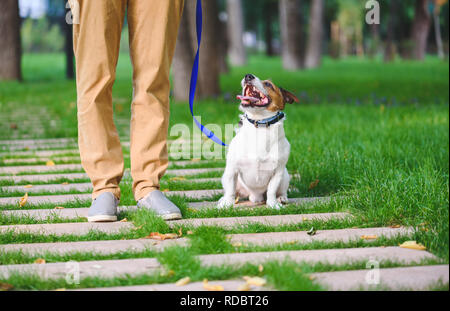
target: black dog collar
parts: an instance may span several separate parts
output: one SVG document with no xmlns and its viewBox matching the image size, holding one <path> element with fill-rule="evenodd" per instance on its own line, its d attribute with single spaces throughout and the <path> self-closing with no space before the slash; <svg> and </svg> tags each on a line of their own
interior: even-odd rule
<svg viewBox="0 0 450 311">
<path fill-rule="evenodd" d="M 282 112 L 278 112 L 277 115 L 274 116 L 266 119 L 260 120 L 256 120 L 250 119 L 246 114 L 245 117 L 246 119 L 257 128 L 258 128 L 261 126 L 269 127 L 269 126 L 274 124 L 278 122 L 284 118 L 285 116 L 286 115 Z"/>
</svg>

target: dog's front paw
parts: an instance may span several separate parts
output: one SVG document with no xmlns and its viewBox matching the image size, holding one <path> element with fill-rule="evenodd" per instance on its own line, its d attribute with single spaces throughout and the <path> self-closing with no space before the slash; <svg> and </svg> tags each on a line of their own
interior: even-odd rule
<svg viewBox="0 0 450 311">
<path fill-rule="evenodd" d="M 282 204 L 288 204 L 289 202 L 288 197 L 286 196 L 281 196 L 277 198 L 278 202 Z"/>
<path fill-rule="evenodd" d="M 218 209 L 229 208 L 229 207 L 233 207 L 235 201 L 234 198 L 227 197 L 223 196 L 218 202 L 217 207 Z"/>
<path fill-rule="evenodd" d="M 270 208 L 278 210 L 282 208 L 282 204 L 277 200 L 276 199 L 274 200 L 268 200 L 266 203 L 266 205 Z"/>
</svg>

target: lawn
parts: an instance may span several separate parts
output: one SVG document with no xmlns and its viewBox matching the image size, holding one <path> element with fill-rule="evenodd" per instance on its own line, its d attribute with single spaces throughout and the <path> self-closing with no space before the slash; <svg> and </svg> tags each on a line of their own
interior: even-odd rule
<svg viewBox="0 0 450 311">
<path fill-rule="evenodd" d="M 449 249 L 449 64 L 430 57 L 424 63 L 401 61 L 385 64 L 379 60 L 358 59 L 334 60 L 326 58 L 321 69 L 307 71 L 289 72 L 281 70 L 280 59 L 261 56 L 251 56 L 249 66 L 236 68 L 221 77 L 222 94 L 219 98 L 196 103 L 196 114 L 201 116 L 204 124 L 217 124 L 223 129 L 226 124 L 236 124 L 239 120 L 238 102 L 233 98 L 240 90 L 240 81 L 245 73 L 253 73 L 262 78 L 271 78 L 277 84 L 299 95 L 300 103 L 287 106 L 285 126 L 287 137 L 292 147 L 288 168 L 291 172 L 300 174 L 302 178 L 292 181 L 296 188 L 290 195 L 301 197 L 333 195 L 342 199 L 316 207 L 317 211 L 330 211 L 349 210 L 355 217 L 350 226 L 366 227 L 402 225 L 417 227 L 415 238 L 434 253 L 448 261 Z M 76 95 L 74 82 L 64 80 L 64 60 L 62 55 L 25 55 L 23 62 L 25 83 L 0 82 L 0 139 L 9 139 L 32 133 L 31 137 L 42 138 L 76 137 Z M 121 137 L 126 138 L 129 132 L 129 124 L 131 92 L 131 69 L 128 55 L 122 54 L 120 59 L 113 93 L 117 124 Z M 192 122 L 187 103 L 174 101 L 171 105 L 171 126 L 182 122 L 192 128 Z M 134 204 L 129 183 L 122 183 L 122 205 Z M 268 228 L 258 227 L 231 233 L 275 231 L 287 231 L 293 228 Z M 32 131 L 32 118 L 44 119 L 42 131 Z M 226 210 L 194 216 L 206 217 L 236 215 Z M 320 229 L 349 228 L 349 223 L 330 223 Z M 182 209 L 185 217 L 193 217 L 186 208 L 182 198 L 174 198 Z M 302 210 L 289 208 L 279 213 L 296 213 Z M 33 240 L 32 236 L 23 236 L 23 242 Z M 273 277 L 282 272 L 273 267 Z M 0 243 L 11 243 L 7 236 Z M 11 123 L 16 123 L 17 129 L 11 129 Z M 168 230 L 164 226 L 160 231 Z M 395 245 L 399 241 L 390 241 Z"/>
</svg>

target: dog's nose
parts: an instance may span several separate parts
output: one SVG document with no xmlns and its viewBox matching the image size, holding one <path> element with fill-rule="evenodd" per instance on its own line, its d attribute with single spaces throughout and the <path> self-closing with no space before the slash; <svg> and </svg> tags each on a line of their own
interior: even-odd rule
<svg viewBox="0 0 450 311">
<path fill-rule="evenodd" d="M 245 77 L 245 82 L 249 82 L 255 79 L 255 76 L 251 74 L 247 74 Z"/>
</svg>

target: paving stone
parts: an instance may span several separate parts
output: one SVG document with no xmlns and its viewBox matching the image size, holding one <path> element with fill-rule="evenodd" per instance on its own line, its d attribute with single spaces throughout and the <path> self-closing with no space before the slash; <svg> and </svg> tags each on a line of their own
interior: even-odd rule
<svg viewBox="0 0 450 311">
<path fill-rule="evenodd" d="M 430 286 L 434 286 L 440 281 L 447 285 L 449 281 L 449 265 L 433 265 L 431 266 L 403 267 L 397 268 L 387 268 L 378 270 L 380 283 L 371 285 L 366 281 L 366 277 L 372 280 L 374 279 L 367 275 L 376 271 L 372 270 L 360 270 L 318 273 L 311 274 L 315 281 L 324 286 L 329 290 L 340 290 L 344 291 L 353 290 L 365 290 L 376 289 L 378 285 L 383 290 L 427 290 Z"/>
<path fill-rule="evenodd" d="M 0 176 L 0 181 L 12 181 L 17 183 L 25 181 L 34 182 L 47 182 L 63 178 L 74 179 L 89 178 L 85 173 L 62 173 L 60 174 L 40 174 L 30 175 L 8 176 Z M 166 171 L 166 175 L 181 176 L 187 176 L 207 173 L 210 172 L 223 172 L 224 168 L 201 168 L 197 169 L 170 169 Z M 124 171 L 124 179 L 131 177 L 129 171 Z"/>
<path fill-rule="evenodd" d="M 16 233 L 24 233 L 48 235 L 55 235 L 57 236 L 66 234 L 79 236 L 80 235 L 84 235 L 88 233 L 92 230 L 109 234 L 114 234 L 128 231 L 134 228 L 134 224 L 127 222 L 99 223 L 89 223 L 69 223 L 47 224 L 18 225 L 4 226 L 0 226 L 0 233 L 12 231 Z"/>
<path fill-rule="evenodd" d="M 63 157 L 59 157 L 55 156 L 55 157 L 48 158 L 50 157 L 27 158 L 21 158 L 5 159 L 4 158 L 3 163 L 7 164 L 22 163 L 32 164 L 33 163 L 52 161 L 63 162 L 74 162 L 72 163 L 80 162 L 80 157 L 78 156 L 73 156 L 67 157 L 69 156 Z"/>
<path fill-rule="evenodd" d="M 415 231 L 411 228 L 399 227 L 401 228 L 372 228 L 350 229 L 326 230 L 318 230 L 314 236 L 308 235 L 306 231 L 288 232 L 253 233 L 247 234 L 237 234 L 229 235 L 231 243 L 239 243 L 258 246 L 262 246 L 271 245 L 294 242 L 298 243 L 323 242 L 346 242 L 360 240 L 362 235 L 375 235 L 378 237 L 392 238 L 398 236 L 411 234 Z"/>
<path fill-rule="evenodd" d="M 40 185 L 36 185 L 32 187 L 24 187 L 23 185 L 19 186 L 12 186 L 0 187 L 0 191 L 5 192 L 15 192 L 30 193 L 28 194 L 35 193 L 44 192 L 59 193 L 63 193 L 73 191 L 79 191 L 81 192 L 92 191 L 92 183 L 71 183 L 69 184 L 56 184 Z M 184 182 L 193 183 L 216 182 L 220 182 L 221 178 L 203 178 L 199 179 L 184 180 Z"/>
<path fill-rule="evenodd" d="M 8 151 L 12 153 L 16 152 L 17 151 L 38 150 L 42 150 L 63 149 L 72 149 L 77 147 L 77 144 L 73 143 L 53 143 L 55 144 L 47 145 L 42 144 L 22 145 L 19 144 L 15 145 L 0 145 L 0 150 L 3 151 Z"/>
<path fill-rule="evenodd" d="M 437 259 L 434 255 L 428 252 L 397 247 L 367 247 L 363 248 L 335 249 L 306 250 L 298 251 L 255 252 L 251 253 L 218 254 L 206 255 L 199 256 L 202 263 L 207 266 L 218 266 L 226 264 L 235 266 L 247 263 L 260 264 L 268 261 L 289 259 L 298 263 L 302 262 L 311 264 L 320 263 L 326 263 L 334 265 L 339 265 L 351 263 L 363 262 L 371 260 L 375 260 L 381 263 L 385 261 L 407 264 L 418 263 L 425 259 Z"/>
<path fill-rule="evenodd" d="M 14 152 L 14 154 L 9 153 L 11 152 L 4 152 L 0 153 L 0 157 L 10 156 L 14 155 L 15 156 L 26 156 L 45 157 L 56 156 L 64 154 L 79 154 L 79 150 L 77 149 L 58 149 L 54 150 L 43 150 L 39 151 L 39 150 L 20 151 Z"/>
<path fill-rule="evenodd" d="M 148 250 L 160 251 L 169 246 L 180 245 L 182 246 L 187 245 L 189 239 L 185 238 L 157 241 L 149 239 L 121 240 L 95 241 L 69 242 L 46 243 L 12 244 L 0 245 L 0 251 L 3 253 L 16 251 L 20 251 L 21 253 L 35 255 L 43 255 L 46 253 L 66 255 L 77 253 L 86 253 L 106 255 L 120 253 L 129 251 L 132 252 L 140 252 Z"/>
<path fill-rule="evenodd" d="M 244 226 L 248 224 L 259 224 L 275 226 L 280 225 L 298 224 L 306 220 L 321 220 L 342 219 L 350 217 L 350 214 L 346 213 L 318 213 L 314 214 L 286 215 L 262 216 L 234 217 L 212 218 L 203 218 L 187 219 L 171 221 L 169 225 L 173 227 L 179 225 L 198 227 L 203 225 L 212 226 L 217 226 L 225 228 L 230 228 L 238 226 Z"/>
<path fill-rule="evenodd" d="M 235 234 L 227 235 L 231 243 L 241 243 L 245 245 L 249 244 L 262 246 L 266 246 L 290 242 L 296 242 L 307 243 L 315 241 L 319 241 L 334 242 L 338 241 L 347 242 L 351 240 L 360 239 L 361 235 L 374 234 L 390 238 L 400 235 L 410 234 L 414 231 L 410 228 L 366 228 L 360 229 L 325 230 L 319 232 L 314 238 L 307 235 L 305 231 L 295 232 L 277 232 L 253 234 Z M 48 252 L 62 254 L 67 254 L 77 252 L 88 252 L 104 254 L 111 254 L 128 251 L 132 247 L 134 251 L 141 251 L 150 246 L 156 249 L 174 244 L 181 245 L 185 245 L 187 240 L 183 239 L 167 240 L 162 243 L 143 239 L 137 240 L 96 241 L 57 243 L 40 243 L 0 245 L 0 252 L 16 251 L 20 251 L 31 254 L 39 254 L 43 252 Z"/>
<path fill-rule="evenodd" d="M 0 275 L 5 279 L 9 277 L 12 273 L 29 274 L 34 274 L 44 279 L 65 278 L 67 274 L 72 271 L 73 265 L 77 265 L 79 270 L 81 279 L 88 277 L 98 277 L 109 278 L 122 276 L 123 277 L 133 276 L 145 274 L 152 274 L 162 268 L 157 260 L 153 258 L 146 258 L 142 259 L 118 260 L 92 261 L 87 261 L 75 263 L 58 263 L 36 264 L 8 265 L 0 266 Z"/>
<path fill-rule="evenodd" d="M 85 201 L 90 201 L 92 196 L 89 192 L 88 194 L 77 194 L 55 195 L 35 196 L 29 195 L 27 202 L 25 206 L 40 204 L 62 204 L 70 202 Z M 199 199 L 212 197 L 212 196 L 223 193 L 223 189 L 219 189 L 215 190 L 200 190 L 178 191 L 174 191 L 164 192 L 168 197 L 177 195 L 191 199 Z M 5 198 L 0 198 L 0 206 L 5 205 L 14 205 L 19 203 L 21 197 L 7 197 Z"/>
<path fill-rule="evenodd" d="M 12 174 L 29 173 L 33 172 L 38 173 L 44 173 L 62 171 L 83 171 L 81 164 L 58 164 L 53 166 L 41 165 L 14 166 L 8 166 L 0 167 L 0 174 Z M 180 167 L 187 166 L 193 164 L 210 164 L 215 162 L 201 161 L 197 162 L 187 161 L 175 161 L 169 163 L 169 166 L 182 166 Z"/>
<path fill-rule="evenodd" d="M 397 262 L 407 264 L 416 263 L 428 258 L 435 258 L 435 256 L 425 251 L 420 251 L 395 247 L 388 247 L 384 248 L 379 247 L 375 248 L 340 249 L 326 250 L 287 251 L 273 252 L 244 253 L 230 254 L 206 255 L 198 256 L 204 266 L 212 266 L 231 265 L 235 266 L 247 263 L 258 264 L 263 263 L 268 261 L 289 259 L 298 263 L 303 262 L 312 264 L 317 263 L 342 264 L 352 262 L 358 262 L 371 260 Z M 161 267 L 156 259 L 125 259 L 121 260 L 88 261 L 80 262 L 80 277 L 113 277 L 129 275 L 138 275 L 152 272 Z M 40 276 L 47 279 L 64 276 L 67 271 L 67 267 L 65 263 L 50 263 L 48 264 L 36 264 L 8 265 L 0 266 L 0 276 L 7 278 L 12 272 L 25 273 L 35 273 Z"/>
<path fill-rule="evenodd" d="M 309 198 L 290 198 L 288 204 L 297 204 L 297 205 L 320 202 L 322 203 L 330 201 L 331 197 L 311 197 Z M 202 209 L 215 208 L 217 204 L 217 202 L 194 202 L 189 204 L 190 206 L 189 207 L 193 209 Z M 249 201 L 244 201 L 242 202 L 238 202 L 240 203 L 234 205 L 234 207 L 241 208 L 248 208 L 265 206 L 265 204 L 263 203 L 258 203 L 256 204 Z"/>
<path fill-rule="evenodd" d="M 188 284 L 184 286 L 177 286 L 173 283 L 169 284 L 156 284 L 152 285 L 130 286 L 117 287 L 101 288 L 97 288 L 81 289 L 77 291 L 184 291 L 188 292 L 197 291 L 207 291 L 203 286 L 203 282 L 194 282 Z M 224 289 L 224 291 L 238 291 L 239 287 L 247 282 L 240 280 L 226 280 L 224 281 L 209 281 L 208 283 L 211 285 L 221 285 Z M 271 290 L 267 287 L 262 287 L 252 286 L 249 291 L 264 291 Z"/>
<path fill-rule="evenodd" d="M 66 143 L 76 143 L 76 138 L 52 138 L 48 139 L 34 139 L 14 140 L 0 140 L 0 145 L 26 145 L 24 146 L 31 145 L 53 144 Z"/>
</svg>

